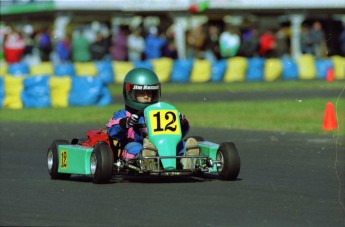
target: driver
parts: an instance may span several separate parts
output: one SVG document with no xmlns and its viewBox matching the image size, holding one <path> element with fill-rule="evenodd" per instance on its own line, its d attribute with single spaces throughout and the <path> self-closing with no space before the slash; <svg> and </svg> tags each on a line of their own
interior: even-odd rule
<svg viewBox="0 0 345 227">
<path fill-rule="evenodd" d="M 157 156 L 156 152 L 149 149 L 143 149 L 143 147 L 154 148 L 153 144 L 148 141 L 146 128 L 140 128 L 136 127 L 138 123 L 143 124 L 144 122 L 143 111 L 145 107 L 158 102 L 161 96 L 161 84 L 156 74 L 151 70 L 144 68 L 135 68 L 128 72 L 124 79 L 123 86 L 123 93 L 125 108 L 114 113 L 112 119 L 106 124 L 108 133 L 111 138 L 118 141 L 121 145 L 122 153 L 122 159 L 133 159 L 142 151 L 142 156 Z M 189 149 L 187 153 L 185 151 L 185 146 L 197 146 L 197 140 L 190 138 L 186 142 L 182 141 L 177 145 L 177 155 L 199 155 L 199 149 Z M 184 115 L 180 114 L 181 129 L 182 133 L 182 138 L 187 134 L 190 128 L 188 120 L 186 119 Z M 190 159 L 182 159 L 181 161 L 184 169 L 190 169 L 192 164 Z"/>
</svg>

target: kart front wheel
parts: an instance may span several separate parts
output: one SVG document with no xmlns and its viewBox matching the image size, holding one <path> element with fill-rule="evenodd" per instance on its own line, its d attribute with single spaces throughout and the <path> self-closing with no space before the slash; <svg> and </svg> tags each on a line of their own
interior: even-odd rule
<svg viewBox="0 0 345 227">
<path fill-rule="evenodd" d="M 227 142 L 220 144 L 220 145 L 217 152 L 216 159 L 220 163 L 217 163 L 217 170 L 220 177 L 223 180 L 229 181 L 230 180 L 236 180 L 238 175 L 239 175 L 240 169 L 240 159 L 237 148 L 236 147 L 234 143 L 228 142 Z"/>
<path fill-rule="evenodd" d="M 60 173 L 58 171 L 59 161 L 58 146 L 61 145 L 67 145 L 70 143 L 66 140 L 54 140 L 50 147 L 48 148 L 47 155 L 47 163 L 48 171 L 51 177 L 51 179 L 68 179 L 71 175 L 72 174 Z"/>
<path fill-rule="evenodd" d="M 93 182 L 97 184 L 106 183 L 111 179 L 113 171 L 113 154 L 108 144 L 104 142 L 100 142 L 102 143 L 97 144 L 91 154 L 90 161 L 90 171 L 93 178 Z"/>
</svg>

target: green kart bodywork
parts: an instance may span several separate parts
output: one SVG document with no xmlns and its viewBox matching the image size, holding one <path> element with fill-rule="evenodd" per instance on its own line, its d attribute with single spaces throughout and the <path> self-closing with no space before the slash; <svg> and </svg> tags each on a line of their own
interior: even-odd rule
<svg viewBox="0 0 345 227">
<path fill-rule="evenodd" d="M 218 144 L 208 141 L 203 140 L 202 137 L 196 137 L 199 151 L 199 155 L 195 156 L 177 156 L 176 151 L 177 144 L 183 139 L 181 130 L 180 119 L 180 113 L 174 106 L 164 102 L 159 102 L 145 108 L 144 111 L 145 122 L 147 129 L 149 141 L 153 144 L 158 155 L 154 157 L 149 157 L 139 156 L 131 160 L 122 160 L 120 157 L 110 144 L 112 141 L 103 140 L 93 146 L 84 146 L 80 143 L 74 142 L 70 143 L 66 140 L 55 140 L 48 150 L 47 157 L 48 168 L 50 176 L 54 179 L 68 178 L 72 174 L 81 175 L 85 175 L 93 177 L 95 183 L 104 183 L 108 181 L 116 174 L 130 174 L 134 172 L 135 175 L 139 174 L 160 175 L 174 176 L 178 175 L 208 173 L 218 173 L 221 179 L 226 180 L 236 180 L 240 170 L 240 160 L 236 146 L 230 142 Z M 196 164 L 190 169 L 182 169 L 178 163 L 181 158 L 191 158 Z M 148 159 L 154 159 L 157 166 L 153 170 L 141 165 L 142 162 Z"/>
</svg>

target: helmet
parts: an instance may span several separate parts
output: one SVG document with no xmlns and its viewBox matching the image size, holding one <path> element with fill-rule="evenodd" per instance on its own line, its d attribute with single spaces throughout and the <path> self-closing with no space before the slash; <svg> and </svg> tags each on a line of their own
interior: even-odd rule
<svg viewBox="0 0 345 227">
<path fill-rule="evenodd" d="M 124 79 L 123 88 L 123 93 L 126 110 L 132 113 L 137 112 L 154 103 L 158 102 L 161 95 L 161 85 L 157 75 L 152 71 L 148 69 L 144 68 L 135 68 L 128 72 Z M 147 103 L 137 102 L 135 95 L 136 90 L 147 91 L 152 91 L 152 95 L 151 102 Z"/>
</svg>

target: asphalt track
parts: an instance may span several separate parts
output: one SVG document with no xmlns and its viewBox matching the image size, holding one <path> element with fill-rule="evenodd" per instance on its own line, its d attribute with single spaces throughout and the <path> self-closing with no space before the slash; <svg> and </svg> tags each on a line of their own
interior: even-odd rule
<svg viewBox="0 0 345 227">
<path fill-rule="evenodd" d="M 0 225 L 5 226 L 314 226 L 345 226 L 345 159 L 344 138 L 338 138 L 331 135 L 312 135 L 278 132 L 255 132 L 251 131 L 193 128 L 190 134 L 203 136 L 209 140 L 218 143 L 226 141 L 235 142 L 240 153 L 242 164 L 238 180 L 229 182 L 220 181 L 216 175 L 207 175 L 206 178 L 186 177 L 182 178 L 116 177 L 111 183 L 103 185 L 94 185 L 89 177 L 73 176 L 69 181 L 50 180 L 46 165 L 46 150 L 53 139 L 70 139 L 77 136 L 83 136 L 87 129 L 98 129 L 100 125 L 26 124 L 0 123 L 1 172 L 0 177 L 1 188 Z"/>
<path fill-rule="evenodd" d="M 50 180 L 46 165 L 46 150 L 54 139 L 71 139 L 78 136 L 83 137 L 88 129 L 97 129 L 104 126 L 91 124 L 70 125 L 66 124 L 23 123 L 17 124 L 0 122 L 0 226 L 175 226 L 316 226 L 345 226 L 345 137 L 337 137 L 335 132 L 328 135 L 314 135 L 280 132 L 192 128 L 190 135 L 199 135 L 210 141 L 218 143 L 230 141 L 236 144 L 240 154 L 242 164 L 238 181 L 223 182 L 215 175 L 208 175 L 204 178 L 191 177 L 175 178 L 139 177 L 115 177 L 110 184 L 94 185 L 89 177 L 74 176 L 69 180 Z M 317 97 L 339 97 L 340 90 L 313 90 L 302 91 L 250 92 L 231 92 L 220 94 L 188 94 L 188 101 L 244 100 L 271 99 L 285 97 L 291 99 L 303 99 Z M 180 96 L 163 96 L 164 101 L 182 101 L 186 99 L 185 94 Z"/>
</svg>

